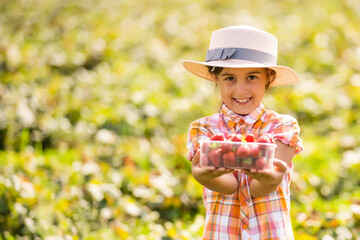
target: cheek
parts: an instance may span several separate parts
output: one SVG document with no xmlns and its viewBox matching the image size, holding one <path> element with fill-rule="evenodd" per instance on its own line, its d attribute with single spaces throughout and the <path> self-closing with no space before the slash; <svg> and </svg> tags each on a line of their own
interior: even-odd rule
<svg viewBox="0 0 360 240">
<path fill-rule="evenodd" d="M 231 88 L 230 88 L 223 86 L 219 88 L 221 89 L 220 90 L 221 96 L 223 99 L 230 98 L 231 96 Z"/>
<path fill-rule="evenodd" d="M 220 91 L 221 98 L 223 101 L 226 100 L 227 93 L 223 90 Z"/>
<path fill-rule="evenodd" d="M 257 96 L 259 99 L 260 102 L 264 96 L 266 91 L 265 88 L 263 88 L 257 92 Z"/>
<path fill-rule="evenodd" d="M 264 95 L 266 91 L 265 86 L 262 85 L 260 86 L 254 90 L 258 95 Z"/>
<path fill-rule="evenodd" d="M 263 86 L 259 86 L 255 88 L 252 88 L 251 91 L 252 95 L 256 101 L 262 101 L 260 100 L 264 97 L 265 93 L 265 87 Z"/>
<path fill-rule="evenodd" d="M 260 95 L 264 95 L 267 89 L 266 90 L 266 86 L 265 82 L 262 82 L 262 83 L 255 86 L 254 87 L 254 91 L 258 93 Z"/>
</svg>

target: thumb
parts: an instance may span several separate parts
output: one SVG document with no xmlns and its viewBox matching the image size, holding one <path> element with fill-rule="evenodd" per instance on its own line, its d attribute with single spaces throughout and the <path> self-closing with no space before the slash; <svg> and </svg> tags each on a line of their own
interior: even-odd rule
<svg viewBox="0 0 360 240">
<path fill-rule="evenodd" d="M 277 159 L 273 159 L 273 164 L 275 168 L 276 169 L 278 170 L 276 171 L 285 172 L 287 169 L 287 165 L 284 161 Z"/>
</svg>

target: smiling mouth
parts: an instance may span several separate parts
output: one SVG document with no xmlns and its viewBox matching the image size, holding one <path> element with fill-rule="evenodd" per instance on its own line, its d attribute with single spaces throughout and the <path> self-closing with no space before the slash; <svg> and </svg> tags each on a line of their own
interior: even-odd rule
<svg viewBox="0 0 360 240">
<path fill-rule="evenodd" d="M 241 104 L 244 104 L 250 101 L 251 100 L 251 96 L 250 98 L 242 99 L 238 99 L 234 98 L 235 101 Z"/>
</svg>

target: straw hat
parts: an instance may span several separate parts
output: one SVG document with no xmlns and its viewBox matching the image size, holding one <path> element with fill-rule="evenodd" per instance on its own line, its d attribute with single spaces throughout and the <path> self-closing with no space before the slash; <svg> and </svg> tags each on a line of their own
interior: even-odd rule
<svg viewBox="0 0 360 240">
<path fill-rule="evenodd" d="M 207 66 L 212 66 L 228 68 L 270 68 L 276 71 L 276 79 L 272 82 L 270 86 L 275 86 L 299 82 L 300 80 L 296 72 L 290 68 L 277 65 L 277 38 L 271 34 L 257 28 L 245 25 L 240 25 L 238 26 L 233 26 L 220 29 L 213 32 L 211 38 L 209 49 L 206 56 L 206 60 L 202 62 L 187 60 L 183 60 L 183 66 L 190 72 L 207 80 L 216 81 L 213 75 L 209 73 Z"/>
</svg>

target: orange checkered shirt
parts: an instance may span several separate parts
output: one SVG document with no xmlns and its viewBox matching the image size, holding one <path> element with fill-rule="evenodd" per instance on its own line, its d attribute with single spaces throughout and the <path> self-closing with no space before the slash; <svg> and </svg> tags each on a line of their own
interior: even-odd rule
<svg viewBox="0 0 360 240">
<path fill-rule="evenodd" d="M 203 235 L 203 239 L 219 240 L 236 239 L 249 239 L 253 240 L 262 239 L 294 239 L 291 225 L 290 214 L 290 186 L 291 176 L 293 169 L 292 162 L 288 167 L 282 182 L 278 187 L 276 191 L 264 197 L 254 198 L 250 195 L 250 178 L 243 173 L 237 174 L 239 185 L 238 191 L 230 195 L 222 194 L 208 189 L 204 187 L 203 192 L 203 197 L 206 213 L 205 226 Z M 213 134 L 222 133 L 226 135 L 234 133 L 241 134 L 252 133 L 256 137 L 265 133 L 269 133 L 273 134 L 274 138 L 294 148 L 296 154 L 303 150 L 303 145 L 299 137 L 300 129 L 296 119 L 287 115 L 282 115 L 270 110 L 265 109 L 262 103 L 250 114 L 244 116 L 240 116 L 223 104 L 219 113 L 196 120 L 190 126 L 187 145 L 189 152 L 188 159 L 191 160 L 196 151 L 199 147 L 199 140 L 208 140 Z"/>
</svg>

